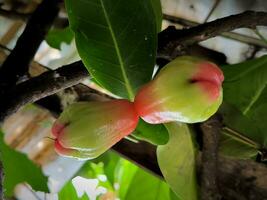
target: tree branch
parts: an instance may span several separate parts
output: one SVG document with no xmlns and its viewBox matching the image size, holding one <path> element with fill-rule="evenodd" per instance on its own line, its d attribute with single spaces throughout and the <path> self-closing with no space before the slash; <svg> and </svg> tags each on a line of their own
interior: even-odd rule
<svg viewBox="0 0 267 200">
<path fill-rule="evenodd" d="M 221 0 L 215 0 L 214 4 L 212 5 L 211 9 L 206 17 L 205 16 L 204 23 L 206 23 L 215 10 L 219 4 Z"/>
<path fill-rule="evenodd" d="M 223 37 L 241 42 L 247 44 L 253 45 L 257 47 L 267 48 L 267 44 L 263 43 L 260 39 L 246 35 L 240 33 L 234 32 L 223 32 L 225 33 L 221 33 L 217 36 L 221 36 Z M 199 25 L 199 23 L 185 19 L 174 16 L 164 14 L 162 18 L 172 23 L 181 25 L 187 28 Z"/>
<path fill-rule="evenodd" d="M 21 20 L 26 21 L 30 16 L 30 14 L 20 13 L 14 10 L 7 10 L 0 8 L 0 15 L 7 18 L 17 20 Z"/>
<path fill-rule="evenodd" d="M 267 199 L 267 168 L 265 165 L 257 163 L 253 161 L 247 160 L 230 159 L 222 156 L 218 156 L 217 164 L 218 168 L 216 172 L 215 176 L 218 177 L 217 182 L 220 187 L 223 199 L 240 200 L 252 200 Z M 156 147 L 148 143 L 144 142 L 134 143 L 124 139 L 112 147 L 112 149 L 127 159 L 132 161 L 143 168 L 149 171 L 153 174 L 159 177 L 162 177 L 157 161 L 156 154 Z M 197 161 L 198 170 L 198 176 L 201 176 L 202 163 L 201 161 L 203 155 L 199 154 Z"/>
<path fill-rule="evenodd" d="M 223 198 L 229 200 L 263 200 L 267 199 L 267 171 L 266 165 L 257 163 L 251 160 L 228 159 L 224 157 L 219 157 L 217 177 L 218 177 L 218 182 Z"/>
<path fill-rule="evenodd" d="M 190 28 L 186 29 L 178 30 L 173 27 L 170 27 L 166 29 L 159 34 L 158 49 L 158 56 L 163 57 L 170 56 L 171 59 L 175 58 L 178 55 L 182 53 L 185 48 L 189 45 L 206 40 L 213 37 L 217 36 L 224 32 L 228 32 L 240 28 L 253 28 L 253 29 L 257 26 L 263 25 L 263 26 L 267 25 L 267 12 L 261 12 L 247 11 L 240 14 L 230 16 L 226 17 Z"/>
<path fill-rule="evenodd" d="M 257 163 L 253 161 L 247 160 L 230 159 L 222 156 L 218 156 L 217 164 L 218 168 L 216 173 L 216 177 L 218 177 L 217 182 L 221 190 L 221 194 L 223 199 L 232 200 L 252 200 L 267 199 L 267 168 L 265 165 Z M 157 163 L 156 153 L 156 148 L 152 145 L 145 142 L 134 143 L 124 139 L 112 147 L 112 149 L 124 157 L 140 166 L 146 170 L 159 177 L 162 177 L 159 167 Z M 199 154 L 199 158 L 197 160 L 198 172 L 197 177 L 201 176 L 202 163 L 201 154 Z"/>
<path fill-rule="evenodd" d="M 0 69 L 0 86 L 1 90 L 0 95 L 3 92 L 4 88 L 8 88 L 12 85 L 15 85 L 19 78 L 23 76 L 28 73 L 28 68 L 30 63 L 39 47 L 41 43 L 45 38 L 45 36 L 50 28 L 59 11 L 59 4 L 60 0 L 43 0 L 41 4 L 37 8 L 29 19 L 29 20 L 23 32 L 19 38 L 14 49 L 12 51 L 3 64 Z"/>
<path fill-rule="evenodd" d="M 46 72 L 36 77 L 30 79 L 17 85 L 13 89 L 11 88 L 8 92 L 5 97 L 1 99 L 0 116 L 0 121 L 4 121 L 5 117 L 17 111 L 21 107 L 29 103 L 32 103 L 43 98 L 56 93 L 61 90 L 72 86 L 77 84 L 89 76 L 89 75 L 86 69 L 83 65 L 81 61 L 79 61 L 62 67 L 56 70 Z"/>
<path fill-rule="evenodd" d="M 219 115 L 215 115 L 205 122 L 201 124 L 201 128 L 203 133 L 203 145 L 202 154 L 201 187 L 201 199 L 206 200 L 217 200 L 221 199 L 221 194 L 220 196 L 219 189 L 217 179 L 217 170 L 219 141 L 220 139 L 221 129 L 222 125 L 221 120 Z"/>
</svg>

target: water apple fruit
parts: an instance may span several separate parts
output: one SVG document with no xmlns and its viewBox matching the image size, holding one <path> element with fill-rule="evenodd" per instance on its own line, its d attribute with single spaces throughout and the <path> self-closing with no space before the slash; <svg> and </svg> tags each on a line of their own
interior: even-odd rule
<svg viewBox="0 0 267 200">
<path fill-rule="evenodd" d="M 73 157 L 84 160 L 85 159 L 92 159 L 97 157 L 103 153 L 120 140 L 132 132 L 136 128 L 138 121 L 138 116 L 134 108 L 133 103 L 126 100 L 111 100 L 113 101 L 101 102 L 81 102 L 75 103 L 66 108 L 54 124 L 52 128 L 52 133 L 55 138 L 55 149 L 58 154 L 68 157 Z"/>
<path fill-rule="evenodd" d="M 213 63 L 202 59 L 189 56 L 183 56 L 177 58 L 163 67 L 154 79 L 139 90 L 135 98 L 134 102 L 136 110 L 140 117 L 145 121 L 152 124 L 164 123 L 174 121 L 178 121 L 186 123 L 192 123 L 204 121 L 216 112 L 222 101 L 222 87 L 221 87 L 224 77 L 220 68 Z"/>
</svg>

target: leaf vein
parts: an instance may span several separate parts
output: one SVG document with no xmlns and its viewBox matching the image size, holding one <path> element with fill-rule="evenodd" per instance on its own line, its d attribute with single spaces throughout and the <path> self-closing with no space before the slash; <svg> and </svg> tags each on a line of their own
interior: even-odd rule
<svg viewBox="0 0 267 200">
<path fill-rule="evenodd" d="M 100 0 L 103 10 L 107 23 L 109 27 L 110 33 L 112 37 L 118 58 L 120 65 L 123 79 L 124 79 L 127 92 L 130 99 L 133 100 L 134 96 L 131 86 L 126 73 L 124 63 L 122 59 L 121 53 L 119 48 L 117 39 L 116 38 L 112 27 L 110 22 L 109 17 L 104 4 L 103 1 L 104 0 Z"/>
<path fill-rule="evenodd" d="M 243 114 L 246 115 L 254 104 L 255 104 L 260 97 L 263 91 L 266 87 L 266 85 L 267 83 L 264 84 L 258 89 L 256 93 L 253 97 L 251 101 L 248 106 L 244 109 Z"/>
</svg>

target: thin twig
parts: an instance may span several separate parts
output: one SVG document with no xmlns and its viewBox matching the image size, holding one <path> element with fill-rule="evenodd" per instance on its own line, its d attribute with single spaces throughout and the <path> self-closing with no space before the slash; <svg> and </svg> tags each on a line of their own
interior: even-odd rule
<svg viewBox="0 0 267 200">
<path fill-rule="evenodd" d="M 259 47 L 267 48 L 267 44 L 262 42 L 263 41 L 254 37 L 250 37 L 250 36 L 235 32 L 224 32 L 222 33 L 221 33 L 217 36 L 220 36 L 237 41 L 247 44 L 253 45 Z M 178 17 L 165 14 L 163 15 L 163 19 L 164 19 L 172 23 L 181 25 L 185 28 L 188 28 L 199 25 L 201 24 L 187 19 L 185 19 Z"/>
<path fill-rule="evenodd" d="M 218 152 L 220 135 L 222 124 L 219 115 L 214 115 L 207 121 L 200 125 L 203 133 L 203 142 L 202 159 L 201 190 L 201 198 L 204 200 L 217 200 L 221 199 L 221 194 L 220 196 L 217 178 L 217 174 Z"/>
<path fill-rule="evenodd" d="M 204 23 L 206 23 L 215 10 L 219 4 L 221 0 L 215 0 L 215 1 L 210 11 L 204 20 Z"/>
<path fill-rule="evenodd" d="M 262 146 L 258 143 L 252 140 L 248 137 L 231 128 L 225 126 L 225 127 L 222 128 L 222 131 L 227 135 L 231 137 L 235 138 L 235 140 L 242 142 L 248 145 L 253 148 L 258 149 L 262 148 Z"/>
<path fill-rule="evenodd" d="M 267 12 L 261 12 L 247 11 L 240 14 L 230 16 L 219 19 L 203 24 L 187 29 L 177 30 L 173 27 L 168 28 L 159 34 L 158 47 L 158 54 L 163 56 L 169 55 L 171 59 L 175 58 L 177 55 L 181 54 L 186 47 L 195 43 L 200 42 L 219 35 L 224 32 L 228 32 L 240 28 L 251 28 L 255 29 L 256 26 L 263 25 L 267 25 Z"/>
<path fill-rule="evenodd" d="M 258 29 L 257 27 L 255 30 L 254 28 L 254 31 L 262 41 L 266 44 L 267 44 L 267 39 L 262 35 Z"/>
</svg>

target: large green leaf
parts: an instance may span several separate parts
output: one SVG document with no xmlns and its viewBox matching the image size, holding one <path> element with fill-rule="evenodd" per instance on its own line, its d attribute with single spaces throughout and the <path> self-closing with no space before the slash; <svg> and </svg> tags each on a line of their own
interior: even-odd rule
<svg viewBox="0 0 267 200">
<path fill-rule="evenodd" d="M 158 162 L 163 175 L 166 181 L 170 186 L 173 191 L 175 192 L 179 199 L 184 200 L 197 200 L 197 186 L 195 166 L 195 151 L 193 143 L 191 134 L 187 125 L 185 124 L 173 122 L 173 123 L 164 124 L 168 130 L 170 138 L 168 143 L 166 145 L 158 146 L 157 153 Z"/>
<path fill-rule="evenodd" d="M 86 162 L 76 175 L 81 176 L 88 179 L 98 179 L 99 183 L 97 187 L 103 187 L 107 189 L 108 193 L 115 194 L 117 198 L 121 199 L 130 200 L 136 200 L 134 199 L 143 200 L 178 200 L 169 187 L 164 181 L 160 179 L 138 167 L 132 163 L 118 156 L 117 154 L 109 152 L 106 156 L 102 156 L 98 159 L 91 161 Z M 59 200 L 64 199 L 78 199 L 75 189 L 70 180 L 59 193 Z M 107 175 L 105 168 L 109 168 L 108 173 L 114 174 L 114 181 L 111 187 L 109 180 L 103 181 L 99 180 L 99 175 Z M 99 195 L 97 199 L 103 199 L 107 197 Z M 114 167 L 114 163 L 110 160 L 114 160 L 116 164 L 116 167 Z M 108 166 L 111 162 L 113 167 Z M 80 199 L 86 199 L 87 196 Z"/>
<path fill-rule="evenodd" d="M 127 200 L 137 200 L 135 199 L 142 200 L 169 200 L 170 198 L 170 190 L 167 184 L 161 180 L 155 177 L 141 169 L 138 169 L 138 170 L 135 174 L 131 182 L 128 190 L 126 195 L 124 199 Z"/>
<path fill-rule="evenodd" d="M 224 117 L 224 122 L 227 126 L 222 130 L 223 135 L 220 142 L 220 152 L 228 156 L 244 159 L 255 157 L 258 153 L 258 149 L 260 149 L 262 139 L 255 137 L 261 135 L 260 131 L 256 125 L 246 116 L 242 114 L 239 110 L 232 106 L 224 102 L 219 111 Z"/>
<path fill-rule="evenodd" d="M 130 188 L 130 184 L 134 176 L 138 169 L 138 167 L 128 161 L 124 159 L 120 159 L 119 164 L 118 162 L 117 168 L 115 172 L 115 179 L 116 181 L 119 185 L 118 197 L 121 199 L 126 199 L 125 197 L 127 193 Z"/>
<path fill-rule="evenodd" d="M 263 122 L 267 121 L 267 86 L 267 56 L 263 56 L 263 57 L 249 61 L 233 65 L 223 67 L 225 77 L 225 81 L 223 86 L 224 90 L 224 101 L 238 109 L 245 118 L 247 118 L 246 123 L 242 118 L 242 121 L 238 120 L 235 114 L 226 116 L 227 124 L 232 124 L 233 119 L 237 122 L 235 124 L 239 123 L 237 131 L 240 131 L 243 125 L 242 135 L 243 134 L 258 143 L 262 145 L 262 147 L 266 147 L 267 143 L 267 124 Z M 251 127 L 248 129 L 244 128 L 246 127 Z M 250 129 L 254 128 L 254 130 Z"/>
<path fill-rule="evenodd" d="M 104 162 L 104 173 L 107 177 L 108 181 L 113 185 L 115 184 L 115 171 L 120 159 L 120 157 L 113 152 L 109 151 L 104 154 L 105 156 L 106 154 L 108 159 Z"/>
<path fill-rule="evenodd" d="M 128 161 L 122 158 L 121 157 L 117 163 L 117 167 L 114 172 L 115 176 L 115 181 L 119 186 L 117 191 L 117 197 L 121 199 L 130 200 L 136 200 L 134 199 L 143 200 L 178 200 L 171 193 L 171 191 L 167 184 L 163 181 L 152 175 Z"/>
<path fill-rule="evenodd" d="M 111 151 L 108 151 L 106 152 L 97 158 L 96 158 L 85 163 L 76 175 L 78 175 L 87 178 L 97 178 L 98 174 L 99 173 L 104 174 L 107 176 L 107 180 L 106 182 L 110 185 L 114 185 L 115 181 L 115 171 L 121 159 L 117 154 Z"/>
<path fill-rule="evenodd" d="M 138 125 L 136 129 L 133 133 L 132 135 L 138 139 L 146 141 L 151 143 L 155 145 L 162 145 L 167 143 L 169 139 L 169 135 L 167 130 L 163 124 L 152 125 L 147 123 L 141 119 L 140 118 Z"/>
<path fill-rule="evenodd" d="M 163 14 L 162 13 L 161 1 L 159 0 L 150 0 L 152 5 L 156 21 L 158 33 L 159 32 L 161 31 L 162 23 Z"/>
<path fill-rule="evenodd" d="M 34 190 L 38 191 L 49 192 L 49 190 L 47 185 L 48 177 L 44 176 L 41 169 L 35 165 L 32 161 L 28 159 L 26 155 L 16 151 L 7 146 L 4 141 L 3 133 L 0 130 L 0 143 L 1 159 L 3 163 L 5 177 L 4 175 L 4 183 L 5 195 L 8 196 L 12 196 L 14 188 L 17 184 L 27 182 Z"/>
<path fill-rule="evenodd" d="M 75 34 L 76 43 L 78 51 L 85 65 L 98 83 L 116 95 L 133 100 L 135 94 L 139 87 L 150 80 L 151 78 L 155 62 L 155 58 L 157 45 L 157 25 L 154 13 L 155 9 L 152 0 L 130 0 L 126 1 L 112 0 L 67 0 L 65 1 L 71 27 Z"/>
</svg>

